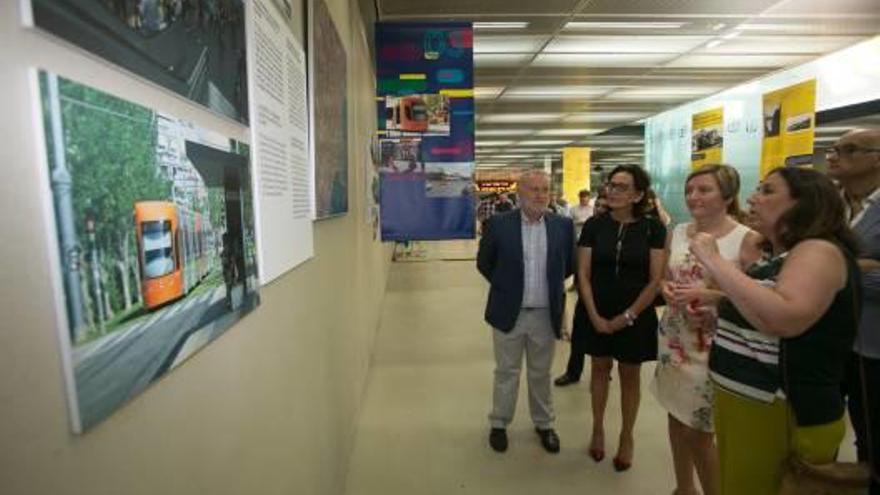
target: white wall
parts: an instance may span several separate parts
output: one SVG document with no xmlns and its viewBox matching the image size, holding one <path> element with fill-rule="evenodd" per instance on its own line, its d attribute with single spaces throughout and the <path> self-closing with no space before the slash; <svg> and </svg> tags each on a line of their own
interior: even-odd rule
<svg viewBox="0 0 880 495">
<path fill-rule="evenodd" d="M 0 1 L 0 129 L 5 137 L 0 153 L 3 175 L 0 192 L 4 215 L 0 251 L 0 272 L 5 278 L 0 293 L 0 494 L 19 494 L 308 494 L 341 493 L 390 259 L 390 249 L 375 241 L 364 219 L 363 165 L 369 131 L 374 128 L 373 73 L 355 1 L 326 0 L 348 51 L 349 101 L 350 212 L 344 217 L 315 223 L 315 257 L 261 290 L 262 305 L 233 328 L 82 437 L 70 434 L 48 262 L 51 256 L 38 191 L 43 165 L 39 162 L 29 69 L 38 67 L 171 114 L 240 140 L 250 141 L 245 129 L 44 34 L 21 27 L 18 1 Z"/>
</svg>

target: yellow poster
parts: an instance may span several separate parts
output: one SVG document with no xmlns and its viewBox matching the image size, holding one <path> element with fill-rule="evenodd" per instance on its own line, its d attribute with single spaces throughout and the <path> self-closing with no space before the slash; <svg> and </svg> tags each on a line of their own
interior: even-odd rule
<svg viewBox="0 0 880 495">
<path fill-rule="evenodd" d="M 581 189 L 590 189 L 590 148 L 584 147 L 565 147 L 563 150 L 563 196 L 570 206 L 578 203 L 578 194 Z"/>
<path fill-rule="evenodd" d="M 763 136 L 760 175 L 762 179 L 773 169 L 785 166 L 812 166 L 815 125 L 815 103 L 816 81 L 813 79 L 763 95 Z"/>
<path fill-rule="evenodd" d="M 722 162 L 723 136 L 723 108 L 716 108 L 692 115 L 692 149 L 691 160 L 692 170 L 696 170 L 707 164 L 716 164 Z"/>
</svg>

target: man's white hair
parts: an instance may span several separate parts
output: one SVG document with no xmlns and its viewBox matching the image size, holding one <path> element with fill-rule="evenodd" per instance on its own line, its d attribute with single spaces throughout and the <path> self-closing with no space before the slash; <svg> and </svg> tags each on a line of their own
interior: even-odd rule
<svg viewBox="0 0 880 495">
<path fill-rule="evenodd" d="M 542 169 L 531 169 L 522 173 L 519 177 L 517 183 L 520 188 L 525 182 L 533 177 L 540 177 L 545 179 L 549 181 L 549 175 Z"/>
</svg>

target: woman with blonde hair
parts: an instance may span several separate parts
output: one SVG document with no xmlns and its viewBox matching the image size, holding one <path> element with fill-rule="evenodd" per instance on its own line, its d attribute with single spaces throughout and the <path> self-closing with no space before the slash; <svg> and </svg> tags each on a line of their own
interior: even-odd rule
<svg viewBox="0 0 880 495">
<path fill-rule="evenodd" d="M 708 371 L 709 350 L 715 329 L 714 321 L 700 318 L 691 311 L 692 306 L 716 305 L 723 295 L 689 250 L 689 240 L 697 233 L 708 233 L 718 240 L 721 256 L 742 270 L 760 258 L 760 235 L 738 222 L 741 215 L 738 200 L 740 181 L 736 169 L 727 165 L 708 165 L 691 173 L 685 181 L 685 201 L 693 221 L 677 225 L 668 240 L 666 277 L 661 287 L 667 307 L 659 326 L 658 339 L 658 361 L 651 389 L 663 408 L 668 411 L 668 430 L 676 477 L 676 495 L 691 495 L 696 493 L 693 474 L 696 470 L 704 495 L 717 495 L 719 472 L 718 459 L 714 441 L 713 404 L 713 388 Z"/>
</svg>

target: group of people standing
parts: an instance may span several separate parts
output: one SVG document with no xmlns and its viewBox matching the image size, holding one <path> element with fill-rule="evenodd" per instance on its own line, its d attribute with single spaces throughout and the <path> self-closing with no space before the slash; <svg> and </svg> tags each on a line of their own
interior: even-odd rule
<svg viewBox="0 0 880 495">
<path fill-rule="evenodd" d="M 499 453 L 508 449 L 506 428 L 513 418 L 521 365 L 525 352 L 531 416 L 543 448 L 558 453 L 561 444 L 553 425 L 550 373 L 556 339 L 562 337 L 565 278 L 576 273 L 578 300 L 574 313 L 571 358 L 565 373 L 554 381 L 560 387 L 579 381 L 585 355 L 591 356 L 590 391 L 593 422 L 588 454 L 597 463 L 606 457 L 605 415 L 612 371 L 616 362 L 620 386 L 622 424 L 612 462 L 618 472 L 631 468 L 635 450 L 634 430 L 641 397 L 641 363 L 657 360 L 650 390 L 668 414 L 668 430 L 678 495 L 698 493 L 694 472 L 704 494 L 778 494 L 786 460 L 791 457 L 819 464 L 834 461 L 845 432 L 844 414 L 847 406 L 856 435 L 859 460 L 877 462 L 880 408 L 880 173 L 880 130 L 851 130 L 827 151 L 828 177 L 812 169 L 780 168 L 769 173 L 749 200 L 748 215 L 738 205 L 740 179 L 734 167 L 713 164 L 692 172 L 685 181 L 685 201 L 692 220 L 670 230 L 652 199 L 649 175 L 639 166 L 623 165 L 612 170 L 604 187 L 602 207 L 576 230 L 572 219 L 550 212 L 549 179 L 542 171 L 526 172 L 519 181 L 521 208 L 488 219 L 481 239 L 477 267 L 491 285 L 485 317 L 492 327 L 496 363 L 489 443 Z M 656 305 L 666 306 L 659 319 Z M 875 479 L 871 494 L 880 493 Z"/>
</svg>

